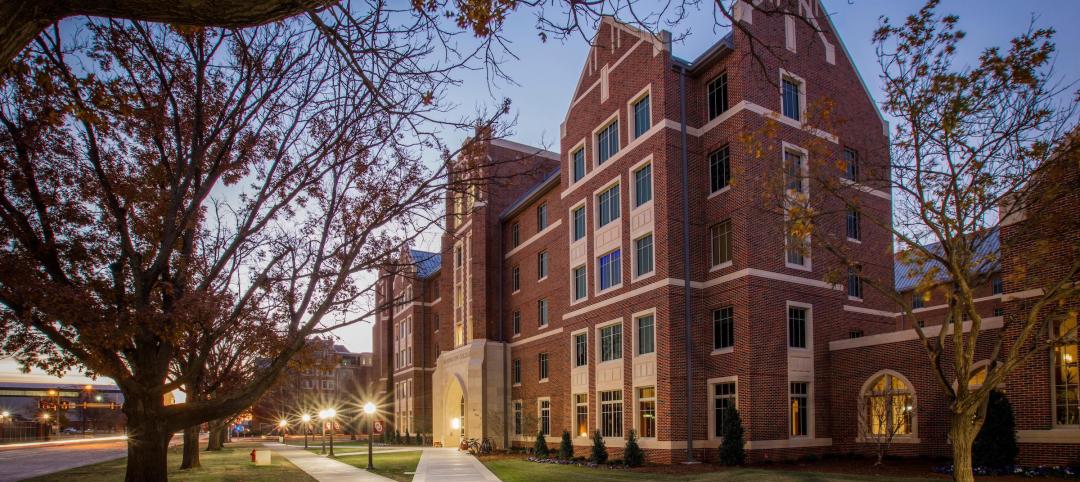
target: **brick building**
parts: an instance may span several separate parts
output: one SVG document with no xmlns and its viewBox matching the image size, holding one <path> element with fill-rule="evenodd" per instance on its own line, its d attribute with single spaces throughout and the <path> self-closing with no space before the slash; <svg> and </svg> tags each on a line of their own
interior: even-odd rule
<svg viewBox="0 0 1080 482">
<path fill-rule="evenodd" d="M 601 22 L 561 127 L 559 153 L 500 140 L 492 141 L 475 157 L 496 161 L 475 188 L 447 195 L 448 220 L 439 253 L 409 252 L 381 274 L 377 298 L 383 309 L 376 319 L 376 369 L 396 426 L 431 434 L 436 444 L 455 446 L 462 437 L 491 437 L 498 446 L 530 444 L 538 430 L 557 438 L 566 429 L 583 453 L 591 443 L 588 436 L 598 429 L 616 456 L 633 429 L 651 461 L 684 461 L 691 442 L 696 458 L 715 459 L 723 408 L 734 402 L 741 412 L 752 459 L 869 449 L 858 441 L 860 401 L 869 387 L 882 381 L 895 388 L 914 385 L 923 429 L 905 440 L 915 453 L 940 454 L 945 425 L 930 423 L 935 389 L 927 375 L 901 375 L 920 359 L 907 324 L 884 295 L 862 288 L 858 275 L 839 283 L 828 281 L 843 266 L 823 252 L 788 239 L 783 215 L 767 208 L 760 193 L 772 178 L 782 177 L 785 193 L 809 196 L 807 144 L 824 145 L 831 157 L 849 161 L 835 173 L 858 199 L 862 216 L 891 219 L 888 183 L 869 181 L 887 176 L 887 127 L 827 17 L 815 10 L 808 15 L 820 22 L 814 28 L 781 16 L 768 17 L 736 3 L 738 20 L 769 44 L 785 46 L 776 57 L 752 58 L 744 34 L 737 29 L 691 62 L 672 55 L 669 36 L 654 37 L 607 18 Z M 831 223 L 837 240 L 857 250 L 863 276 L 893 280 L 896 270 L 889 233 L 822 200 L 822 209 L 839 213 Z M 832 99 L 834 116 L 848 120 L 829 132 L 805 126 L 809 105 Z M 775 124 L 775 147 L 762 158 L 741 134 Z M 979 309 L 1009 310 L 995 281 Z M 937 309 L 930 299 L 924 309 L 930 326 Z M 996 230 L 985 249 L 1000 249 Z M 498 176 L 513 167 L 524 174 L 512 177 Z M 800 8 L 820 9 L 816 2 L 799 2 Z"/>
</svg>

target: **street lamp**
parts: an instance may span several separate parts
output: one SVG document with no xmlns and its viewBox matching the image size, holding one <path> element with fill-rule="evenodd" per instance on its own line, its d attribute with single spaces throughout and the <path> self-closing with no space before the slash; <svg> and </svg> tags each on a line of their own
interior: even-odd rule
<svg viewBox="0 0 1080 482">
<path fill-rule="evenodd" d="M 281 437 L 281 443 L 284 444 L 286 443 L 286 438 L 287 426 L 288 424 L 286 420 L 283 419 L 278 422 L 279 429 L 279 433 Z"/>
<path fill-rule="evenodd" d="M 304 448 L 308 450 L 308 435 L 310 431 L 310 426 L 311 416 L 305 413 L 301 418 L 304 425 Z"/>
<path fill-rule="evenodd" d="M 320 454 L 326 454 L 326 429 L 325 420 L 327 417 L 327 410 L 322 410 L 317 414 L 320 420 L 321 430 L 321 447 Z"/>
<path fill-rule="evenodd" d="M 320 418 L 323 419 L 324 433 L 326 424 L 325 420 L 330 419 L 330 425 L 329 450 L 328 457 L 335 457 L 334 450 L 333 442 L 334 428 L 334 419 L 336 415 L 336 410 L 332 408 L 320 412 Z"/>
<path fill-rule="evenodd" d="M 376 404 L 369 402 L 364 405 L 363 410 L 367 416 L 368 428 L 368 459 L 367 470 L 374 470 L 373 461 L 373 417 L 376 411 Z"/>
</svg>

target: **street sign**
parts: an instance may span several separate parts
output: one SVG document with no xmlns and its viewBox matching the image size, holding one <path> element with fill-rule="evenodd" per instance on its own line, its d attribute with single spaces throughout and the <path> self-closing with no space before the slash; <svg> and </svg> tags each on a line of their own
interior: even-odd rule
<svg viewBox="0 0 1080 482">
<path fill-rule="evenodd" d="M 373 422 L 373 430 L 375 435 L 382 435 L 384 431 L 384 422 L 380 420 L 377 420 Z"/>
</svg>

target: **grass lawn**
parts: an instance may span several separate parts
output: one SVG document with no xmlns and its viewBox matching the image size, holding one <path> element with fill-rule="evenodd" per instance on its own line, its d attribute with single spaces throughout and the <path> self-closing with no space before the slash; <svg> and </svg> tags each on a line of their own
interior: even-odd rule
<svg viewBox="0 0 1080 482">
<path fill-rule="evenodd" d="M 400 482 L 408 482 L 412 480 L 421 456 L 422 451 L 416 451 L 381 453 L 376 452 L 373 456 L 374 472 Z M 337 460 L 364 469 L 367 465 L 367 453 L 360 455 L 337 456 Z"/>
<path fill-rule="evenodd" d="M 240 481 L 247 482 L 275 482 L 282 481 L 315 482 L 315 480 L 280 456 L 272 456 L 272 466 L 256 466 L 251 463 L 249 453 L 255 447 L 263 447 L 259 443 L 230 443 L 220 452 L 200 452 L 202 468 L 182 471 L 178 467 L 182 457 L 180 445 L 169 450 L 169 480 L 180 482 Z M 126 463 L 126 457 L 116 460 L 67 470 L 27 480 L 34 482 L 56 481 L 61 480 L 65 482 L 90 482 L 123 480 Z"/>
<path fill-rule="evenodd" d="M 780 482 L 823 482 L 858 481 L 867 480 L 866 475 L 849 475 L 813 472 L 772 470 L 762 469 L 732 469 L 717 467 L 715 471 L 684 474 L 660 473 L 649 468 L 639 469 L 608 469 L 533 463 L 520 459 L 506 458 L 484 459 L 485 465 L 497 476 L 505 482 L 520 482 L 571 481 L 575 482 L 612 481 L 650 481 L 662 479 L 666 482 L 745 482 L 765 480 Z M 935 479 L 874 477 L 874 481 L 887 482 L 912 482 L 922 480 L 941 480 Z"/>
</svg>

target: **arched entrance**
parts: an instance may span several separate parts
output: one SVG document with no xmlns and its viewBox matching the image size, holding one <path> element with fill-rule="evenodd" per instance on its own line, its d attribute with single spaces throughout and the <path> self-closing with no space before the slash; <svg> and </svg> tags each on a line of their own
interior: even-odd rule
<svg viewBox="0 0 1080 482">
<path fill-rule="evenodd" d="M 502 440 L 505 435 L 506 378 L 508 366 L 508 345 L 480 338 L 448 352 L 441 353 L 432 376 L 432 431 L 434 442 L 445 447 L 457 447 L 462 438 L 479 438 L 491 437 Z"/>
<path fill-rule="evenodd" d="M 448 384 L 446 394 L 441 400 L 443 411 L 445 415 L 446 427 L 437 427 L 435 431 L 437 438 L 439 433 L 445 433 L 442 442 L 444 447 L 457 447 L 466 432 L 467 419 L 465 410 L 466 404 L 466 395 L 461 380 L 454 375 Z"/>
</svg>

